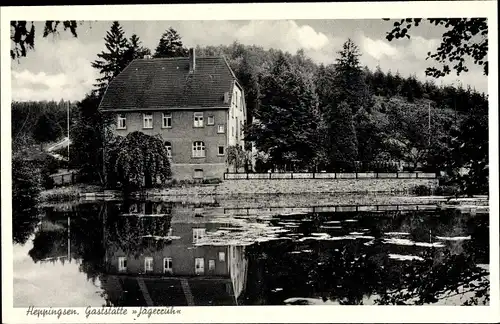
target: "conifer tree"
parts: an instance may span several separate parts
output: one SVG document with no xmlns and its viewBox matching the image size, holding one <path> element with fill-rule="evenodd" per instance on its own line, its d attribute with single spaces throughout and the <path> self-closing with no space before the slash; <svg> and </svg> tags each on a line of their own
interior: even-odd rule
<svg viewBox="0 0 500 324">
<path fill-rule="evenodd" d="M 95 90 L 98 94 L 102 95 L 110 81 L 115 77 L 125 68 L 128 63 L 124 58 L 126 52 L 128 48 L 128 43 L 126 38 L 125 38 L 123 29 L 118 21 L 114 21 L 110 29 L 107 33 L 105 38 L 104 38 L 107 51 L 103 51 L 97 55 L 98 59 L 92 62 L 92 67 L 98 69 L 101 77 L 97 79 L 97 83 L 94 85 L 98 88 Z"/>
<path fill-rule="evenodd" d="M 154 58 L 182 57 L 187 55 L 187 51 L 184 47 L 180 36 L 175 29 L 171 27 L 163 33 L 157 46 L 155 51 Z"/>
<path fill-rule="evenodd" d="M 380 66 L 377 65 L 375 72 L 373 74 L 374 95 L 381 96 L 385 96 L 388 94 L 384 85 L 385 81 L 385 75 Z"/>
<path fill-rule="evenodd" d="M 358 144 L 352 111 L 346 101 L 342 101 L 337 107 L 330 109 L 330 113 L 327 115 L 328 133 L 327 155 L 328 157 L 330 166 L 336 169 L 350 170 L 357 158 L 358 150 Z"/>
<path fill-rule="evenodd" d="M 342 51 L 338 52 L 339 56 L 336 60 L 335 67 L 332 92 L 334 101 L 338 104 L 344 101 L 352 109 L 354 114 L 360 107 L 366 106 L 366 101 L 368 97 L 368 93 L 366 85 L 363 79 L 363 72 L 359 60 L 361 55 L 358 48 L 352 40 L 350 38 L 344 43 Z"/>
<path fill-rule="evenodd" d="M 128 41 L 127 48 L 124 54 L 124 64 L 125 66 L 135 59 L 141 59 L 145 57 L 147 55 L 151 55 L 151 51 L 147 48 L 143 47 L 140 38 L 135 34 L 133 34 Z"/>
</svg>

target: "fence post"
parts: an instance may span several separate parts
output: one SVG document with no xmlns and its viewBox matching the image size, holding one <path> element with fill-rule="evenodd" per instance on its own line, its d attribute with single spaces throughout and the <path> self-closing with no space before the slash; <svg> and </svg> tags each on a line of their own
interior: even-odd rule
<svg viewBox="0 0 500 324">
<path fill-rule="evenodd" d="M 374 173 L 376 174 L 376 177 L 374 178 L 378 179 L 379 177 L 379 173 L 378 172 Z"/>
<path fill-rule="evenodd" d="M 249 173 L 247 171 L 246 176 L 247 181 L 249 178 Z"/>
<path fill-rule="evenodd" d="M 315 179 L 315 172 L 313 172 L 313 177 L 311 178 Z"/>
<path fill-rule="evenodd" d="M 291 179 L 293 179 L 293 172 L 291 172 Z"/>
<path fill-rule="evenodd" d="M 269 179 L 271 179 L 271 173 L 269 173 Z"/>
<path fill-rule="evenodd" d="M 358 179 L 358 172 L 356 170 L 355 175 L 356 175 L 356 179 Z"/>
</svg>

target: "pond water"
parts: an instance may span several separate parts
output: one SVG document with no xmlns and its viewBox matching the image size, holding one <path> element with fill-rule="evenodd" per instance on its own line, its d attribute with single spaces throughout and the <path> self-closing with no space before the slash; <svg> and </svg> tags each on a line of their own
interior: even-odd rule
<svg viewBox="0 0 500 324">
<path fill-rule="evenodd" d="M 216 203 L 195 205 L 158 201 L 114 201 L 57 205 L 41 208 L 38 215 L 20 213 L 14 222 L 14 307 L 38 306 L 42 307 L 131 306 L 249 305 L 322 304 L 460 304 L 488 303 L 489 289 L 488 269 L 489 257 L 489 240 L 488 213 L 470 215 L 454 209 L 440 209 L 435 206 L 372 206 L 313 208 L 305 210 L 257 208 L 225 208 Z"/>
</svg>

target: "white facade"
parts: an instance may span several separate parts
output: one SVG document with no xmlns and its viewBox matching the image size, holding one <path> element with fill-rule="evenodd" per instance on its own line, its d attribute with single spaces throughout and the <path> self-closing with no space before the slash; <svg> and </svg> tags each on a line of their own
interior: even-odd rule
<svg viewBox="0 0 500 324">
<path fill-rule="evenodd" d="M 233 89 L 233 92 L 231 96 L 231 105 L 229 110 L 228 123 L 228 146 L 241 145 L 243 148 L 244 144 L 243 137 L 244 137 L 243 128 L 246 123 L 246 111 L 244 99 L 243 92 L 235 82 Z"/>
</svg>

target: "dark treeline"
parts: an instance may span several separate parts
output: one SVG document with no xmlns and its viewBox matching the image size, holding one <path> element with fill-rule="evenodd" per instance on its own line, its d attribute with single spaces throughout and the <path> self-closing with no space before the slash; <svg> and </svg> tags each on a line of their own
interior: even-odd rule
<svg viewBox="0 0 500 324">
<path fill-rule="evenodd" d="M 36 143 L 45 143 L 61 139 L 63 137 L 67 136 L 67 129 L 68 125 L 67 120 L 68 106 L 70 110 L 70 115 L 76 113 L 76 107 L 74 103 L 62 99 L 59 101 L 31 101 L 21 102 L 13 101 L 11 109 L 11 127 L 12 137 L 14 141 L 21 138 L 30 139 Z"/>
<path fill-rule="evenodd" d="M 237 44 L 201 47 L 196 48 L 198 55 L 224 55 L 228 61 L 245 90 L 248 118 L 251 122 L 247 130 L 247 139 L 254 143 L 258 151 L 255 171 L 281 170 L 378 171 L 395 171 L 402 168 L 391 162 L 404 160 L 407 170 L 418 169 L 431 172 L 446 171 L 446 183 L 464 187 L 466 182 L 475 182 L 474 188 L 468 187 L 473 192 L 487 192 L 488 97 L 469 87 L 447 85 L 439 86 L 430 81 L 422 82 L 413 75 L 405 77 L 391 71 L 384 72 L 378 66 L 374 71 L 360 65 L 361 55 L 356 45 L 348 39 L 340 52 L 332 54 L 333 64 L 328 65 L 316 64 L 301 51 L 292 54 L 273 49 L 265 50 L 261 47 Z M 480 179 L 474 180 L 457 174 L 465 168 L 481 175 Z M 465 136 L 472 128 L 476 133 L 474 139 Z M 466 149 L 477 145 L 478 150 Z"/>
<path fill-rule="evenodd" d="M 265 172 L 269 170 L 314 171 L 398 171 L 405 165 L 407 170 L 446 171 L 444 183 L 451 184 L 469 193 L 486 192 L 488 184 L 488 97 L 472 89 L 452 86 L 437 86 L 430 81 L 421 82 L 414 75 L 406 77 L 390 71 L 385 72 L 378 68 L 374 71 L 360 65 L 361 54 L 353 40 L 346 40 L 341 50 L 332 54 L 333 65 L 316 64 L 301 50 L 294 54 L 273 49 L 266 50 L 258 46 L 235 43 L 228 45 L 196 47 L 197 56 L 224 55 L 244 89 L 248 118 L 245 137 L 247 143 L 246 152 L 237 150 L 237 164 L 247 164 L 240 161 L 251 158 L 250 143 L 256 147 L 254 171 Z M 106 127 L 108 119 L 100 114 L 97 108 L 106 87 L 132 60 L 152 54 L 155 58 L 187 56 L 187 52 L 180 35 L 171 27 L 161 34 L 154 52 L 142 46 L 137 34 L 127 38 L 119 22 L 113 22 L 104 39 L 106 47 L 92 64 L 101 74 L 93 89 L 76 105 L 77 113 L 71 133 L 73 145 L 70 166 L 80 171 L 88 181 L 105 184 L 104 165 L 111 167 L 107 172 L 117 172 L 117 166 L 104 162 L 104 144 L 112 140 Z M 132 178 L 145 175 L 129 174 Z"/>
</svg>

